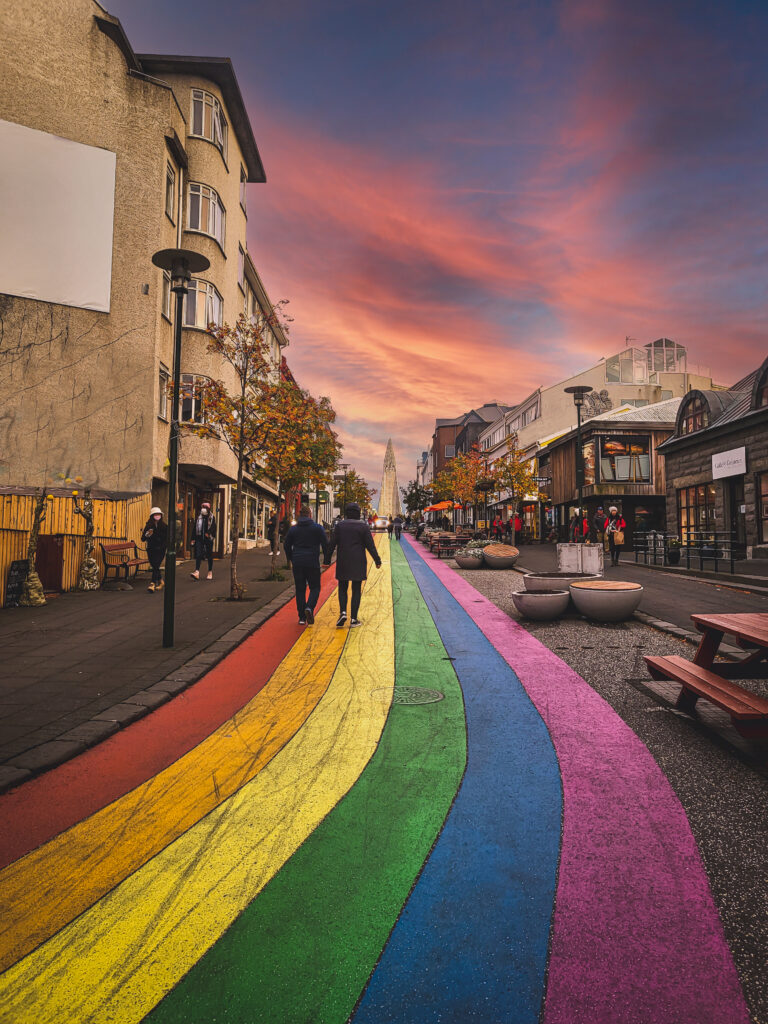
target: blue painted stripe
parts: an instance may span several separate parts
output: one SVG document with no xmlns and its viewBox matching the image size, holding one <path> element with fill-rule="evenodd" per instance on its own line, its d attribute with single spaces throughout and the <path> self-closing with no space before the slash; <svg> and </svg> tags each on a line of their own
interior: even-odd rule
<svg viewBox="0 0 768 1024">
<path fill-rule="evenodd" d="M 465 777 L 442 833 L 396 925 L 352 1019 L 357 1024 L 430 1024 L 467 1024 L 471 1022 L 530 1024 L 538 1021 L 544 995 L 546 963 L 560 844 L 562 795 L 558 763 L 547 730 L 514 673 L 457 602 L 409 546 L 403 546 L 405 554 L 453 663 L 464 693 L 468 734 L 468 762 Z"/>
</svg>

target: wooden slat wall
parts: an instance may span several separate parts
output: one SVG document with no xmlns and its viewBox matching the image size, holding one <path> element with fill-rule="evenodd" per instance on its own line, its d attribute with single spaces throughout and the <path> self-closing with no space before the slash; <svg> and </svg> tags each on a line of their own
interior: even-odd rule
<svg viewBox="0 0 768 1024">
<path fill-rule="evenodd" d="M 148 518 L 152 495 L 147 494 L 128 499 L 94 499 L 94 555 L 103 576 L 104 567 L 99 541 L 126 539 L 135 541 L 142 551 L 141 532 Z M 0 608 L 4 605 L 7 574 L 11 562 L 25 557 L 32 520 L 34 504 L 33 495 L 0 495 Z M 63 553 L 63 590 L 75 589 L 84 550 L 85 523 L 83 518 L 75 513 L 73 497 L 56 495 L 49 503 L 45 519 L 41 525 L 41 534 L 63 534 L 65 538 Z"/>
</svg>

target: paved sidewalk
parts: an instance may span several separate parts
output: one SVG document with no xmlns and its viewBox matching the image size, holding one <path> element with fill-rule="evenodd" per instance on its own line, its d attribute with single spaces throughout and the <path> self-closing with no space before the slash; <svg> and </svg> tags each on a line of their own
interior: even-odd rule
<svg viewBox="0 0 768 1024">
<path fill-rule="evenodd" d="M 267 581 L 271 556 L 267 550 L 253 549 L 239 553 L 239 579 L 247 585 L 247 598 L 241 602 L 229 602 L 229 558 L 215 562 L 213 581 L 190 579 L 191 561 L 180 562 L 177 569 L 175 647 L 168 649 L 162 647 L 163 593 L 147 593 L 148 575 L 140 575 L 130 590 L 105 590 L 54 595 L 42 608 L 11 608 L 0 611 L 0 648 L 3 654 L 0 675 L 0 790 L 68 758 L 106 737 L 191 684 L 293 595 L 292 572 L 283 568 L 284 581 Z M 277 565 L 286 565 L 282 552 Z"/>
<path fill-rule="evenodd" d="M 667 571 L 648 569 L 626 556 L 617 568 L 607 566 L 606 575 L 611 578 L 641 583 L 644 588 L 640 611 L 655 618 L 688 630 L 692 629 L 691 613 L 742 612 L 768 612 L 768 594 L 747 591 L 726 579 L 704 579 L 682 573 L 678 570 Z M 520 547 L 520 556 L 516 568 L 539 572 L 557 571 L 557 553 L 554 545 L 526 545 Z"/>
</svg>

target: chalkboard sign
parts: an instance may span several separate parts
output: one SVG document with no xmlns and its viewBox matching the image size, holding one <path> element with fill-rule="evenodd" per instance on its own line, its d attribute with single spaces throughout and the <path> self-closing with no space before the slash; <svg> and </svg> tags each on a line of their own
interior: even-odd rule
<svg viewBox="0 0 768 1024">
<path fill-rule="evenodd" d="M 28 574 L 28 563 L 26 559 L 12 561 L 8 572 L 5 595 L 4 607 L 18 607 L 21 596 L 23 584 Z"/>
</svg>

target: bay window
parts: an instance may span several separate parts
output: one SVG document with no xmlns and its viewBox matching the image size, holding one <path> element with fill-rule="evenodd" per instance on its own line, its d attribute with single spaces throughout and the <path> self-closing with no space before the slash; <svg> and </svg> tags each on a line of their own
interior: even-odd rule
<svg viewBox="0 0 768 1024">
<path fill-rule="evenodd" d="M 216 239 L 223 248 L 225 236 L 226 212 L 218 194 L 213 188 L 200 183 L 190 183 L 188 195 L 187 228 L 207 234 Z"/>
<path fill-rule="evenodd" d="M 227 155 L 227 143 L 228 127 L 219 100 L 208 92 L 198 89 L 192 89 L 192 102 L 191 135 L 206 139 L 214 144 L 220 151 L 226 161 Z"/>
<path fill-rule="evenodd" d="M 192 279 L 189 284 L 188 292 L 185 298 L 183 325 L 187 327 L 194 327 L 206 330 L 211 323 L 219 327 L 223 321 L 223 301 L 215 286 L 209 282 L 198 279 Z"/>
</svg>

